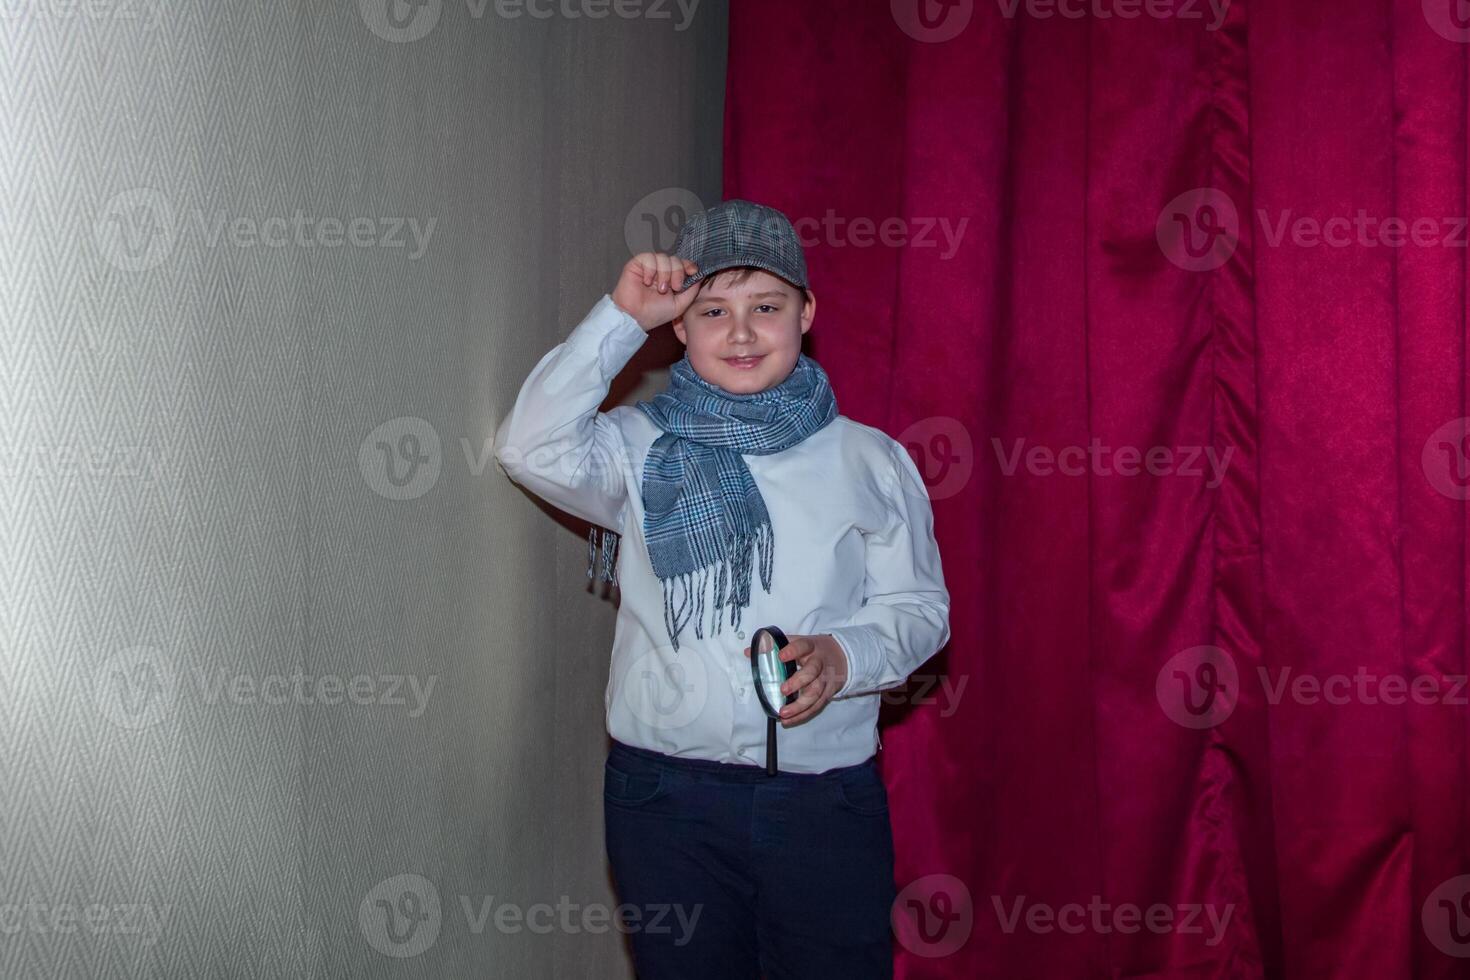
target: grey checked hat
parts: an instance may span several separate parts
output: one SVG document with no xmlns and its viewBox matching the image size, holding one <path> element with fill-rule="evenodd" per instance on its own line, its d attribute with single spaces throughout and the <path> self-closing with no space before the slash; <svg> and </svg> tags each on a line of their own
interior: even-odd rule
<svg viewBox="0 0 1470 980">
<path fill-rule="evenodd" d="M 807 269 L 803 250 L 796 232 L 786 215 L 777 209 L 746 200 L 731 199 L 690 217 L 680 229 L 674 243 L 672 254 L 698 264 L 698 272 L 684 280 L 681 290 L 728 268 L 751 266 L 768 271 L 803 289 L 809 286 Z"/>
</svg>

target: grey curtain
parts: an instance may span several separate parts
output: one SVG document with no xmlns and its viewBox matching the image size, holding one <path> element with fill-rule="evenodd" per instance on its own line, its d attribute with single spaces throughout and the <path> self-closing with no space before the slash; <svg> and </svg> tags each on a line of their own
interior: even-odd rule
<svg viewBox="0 0 1470 980">
<path fill-rule="evenodd" d="M 718 200 L 726 10 L 724 4 L 363 0 L 337 3 L 4 0 L 0 13 L 0 480 L 0 977 L 628 977 L 623 937 L 598 911 L 614 904 L 601 843 L 602 700 L 614 607 L 584 579 L 585 527 L 538 504 L 498 472 L 490 439 L 527 371 L 612 283 L 631 247 L 668 235 L 690 200 Z M 636 366 L 653 370 L 676 354 L 663 342 Z M 634 370 L 616 397 L 658 384 Z"/>
</svg>

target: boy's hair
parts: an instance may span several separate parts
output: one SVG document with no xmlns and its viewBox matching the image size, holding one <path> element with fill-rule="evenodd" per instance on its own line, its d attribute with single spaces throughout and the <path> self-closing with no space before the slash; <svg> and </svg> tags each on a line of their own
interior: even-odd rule
<svg viewBox="0 0 1470 980">
<path fill-rule="evenodd" d="M 758 272 L 766 272 L 774 276 L 777 274 L 754 266 L 734 266 L 715 273 L 702 280 L 697 286 L 696 295 L 701 293 L 715 280 L 728 275 L 730 284 L 735 287 L 743 284 L 753 275 Z M 807 290 L 794 284 L 780 276 L 776 277 L 799 293 L 802 301 L 806 302 Z"/>
</svg>

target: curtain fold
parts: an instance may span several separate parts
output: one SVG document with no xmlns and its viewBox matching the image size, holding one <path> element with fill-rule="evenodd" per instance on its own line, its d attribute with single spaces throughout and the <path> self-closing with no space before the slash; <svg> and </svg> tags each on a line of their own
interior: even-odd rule
<svg viewBox="0 0 1470 980">
<path fill-rule="evenodd" d="M 1453 0 L 1254 0 L 1225 4 L 1075 5 L 745 0 L 731 9 L 725 192 L 785 209 L 806 242 L 819 309 L 809 349 L 831 375 L 842 412 L 903 440 L 927 477 L 952 600 L 953 640 L 885 709 L 883 770 L 890 787 L 901 896 L 894 915 L 900 977 L 1450 978 L 1470 976 L 1470 772 L 1467 768 L 1465 500 L 1470 491 L 1465 425 L 1466 55 L 1470 34 Z"/>
</svg>

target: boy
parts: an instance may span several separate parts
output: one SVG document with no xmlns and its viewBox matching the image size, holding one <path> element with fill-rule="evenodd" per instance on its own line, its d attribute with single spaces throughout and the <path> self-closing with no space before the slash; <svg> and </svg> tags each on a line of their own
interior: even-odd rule
<svg viewBox="0 0 1470 980">
<path fill-rule="evenodd" d="M 571 335 L 536 364 L 497 434 L 496 457 L 511 478 L 560 508 L 622 535 L 603 537 L 603 577 L 609 579 L 614 549 L 620 594 L 605 715 L 612 740 L 603 778 L 606 845 L 620 899 L 642 915 L 627 924 L 641 980 L 776 977 L 890 977 L 893 849 L 886 793 L 874 759 L 879 690 L 896 686 L 949 640 L 949 608 L 925 486 L 909 454 L 887 434 L 839 415 L 825 372 L 799 349 L 816 308 L 799 239 L 784 213 L 734 199 L 689 219 L 669 253 L 640 253 Z M 779 773 L 764 770 L 766 718 L 752 688 L 749 637 L 764 625 L 777 625 L 791 641 L 780 655 L 800 667 L 781 689 L 799 696 L 781 711 Z M 665 392 L 649 401 L 598 413 L 612 380 L 656 327 L 669 321 L 685 349 Z"/>
</svg>

